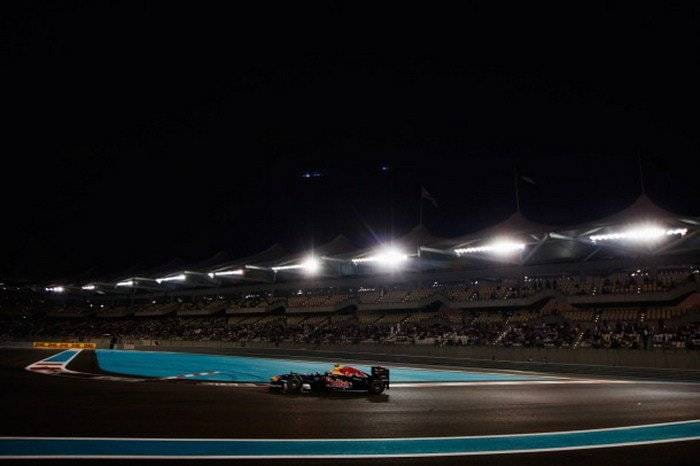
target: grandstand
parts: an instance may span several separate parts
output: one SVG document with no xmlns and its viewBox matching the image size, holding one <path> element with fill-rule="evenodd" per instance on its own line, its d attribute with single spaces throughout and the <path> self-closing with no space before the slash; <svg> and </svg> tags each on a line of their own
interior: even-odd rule
<svg viewBox="0 0 700 466">
<path fill-rule="evenodd" d="M 386 342 L 393 343 L 565 347 L 697 348 L 700 297 L 700 219 L 674 215 L 657 206 L 643 195 L 633 205 L 616 214 L 581 225 L 559 227 L 537 224 L 517 213 L 497 225 L 450 239 L 436 238 L 421 225 L 387 244 L 357 249 L 342 235 L 314 249 L 291 254 L 278 245 L 240 260 L 221 254 L 186 267 L 179 261 L 119 279 L 5 290 L 1 304 L 2 318 L 8 321 L 2 338 L 72 334 L 85 338 L 114 333 L 128 338 L 215 339 L 226 341 Z M 26 317 L 20 325 L 15 322 L 19 316 Z"/>
</svg>

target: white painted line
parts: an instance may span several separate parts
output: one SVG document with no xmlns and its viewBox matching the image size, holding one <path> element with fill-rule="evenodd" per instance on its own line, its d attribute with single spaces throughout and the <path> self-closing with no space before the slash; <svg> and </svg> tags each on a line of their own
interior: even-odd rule
<svg viewBox="0 0 700 466">
<path fill-rule="evenodd" d="M 50 356 L 31 364 L 24 369 L 31 372 L 37 372 L 45 374 L 70 373 L 77 373 L 66 368 L 69 363 L 79 355 L 82 349 L 68 349 Z M 75 352 L 71 357 L 64 361 L 48 361 L 48 360 L 66 352 Z"/>
<path fill-rule="evenodd" d="M 200 385 L 211 386 L 223 387 L 230 388 L 258 388 L 267 386 L 267 384 L 244 383 L 230 382 L 201 382 Z"/>
<path fill-rule="evenodd" d="M 598 444 L 567 447 L 536 448 L 516 450 L 492 450 L 439 453 L 403 453 L 387 454 L 373 453 L 353 455 L 249 455 L 242 454 L 238 455 L 44 455 L 34 455 L 0 456 L 0 460 L 17 459 L 283 459 L 336 459 L 391 458 L 423 458 L 469 456 L 504 455 L 527 453 L 539 453 L 559 451 L 590 450 L 605 448 L 628 447 L 692 441 L 700 440 L 700 436 L 684 437 L 659 440 L 648 440 L 637 442 Z"/>
<path fill-rule="evenodd" d="M 200 372 L 170 376 L 161 378 L 161 380 L 172 380 L 177 379 L 197 377 L 213 375 L 219 374 L 222 372 L 218 371 L 208 371 L 204 372 Z"/>
<path fill-rule="evenodd" d="M 587 384 L 622 384 L 635 383 L 630 381 L 612 380 L 598 380 L 592 379 L 588 380 L 582 379 L 574 379 L 570 380 L 543 380 L 521 381 L 474 381 L 452 382 L 427 382 L 405 383 L 399 382 L 391 384 L 391 388 L 416 388 L 439 387 L 455 387 L 478 386 L 509 386 L 532 385 L 564 385 Z"/>
<path fill-rule="evenodd" d="M 48 455 L 44 456 L 34 455 L 0 456 L 0 461 L 10 459 L 203 459 L 207 460 L 216 459 L 249 459 L 253 460 L 262 459 L 360 459 L 387 458 L 409 458 L 479 456 L 533 453 L 598 449 L 608 448 L 625 447 L 693 441 L 699 441 L 700 437 L 685 437 L 668 439 L 621 443 L 602 444 L 568 447 L 559 447 L 513 450 L 493 450 L 462 452 L 436 453 L 387 454 L 327 455 Z"/>
<path fill-rule="evenodd" d="M 680 421 L 673 421 L 625 426 L 610 427 L 576 430 L 540 432 L 509 434 L 498 434 L 467 436 L 404 437 L 324 438 L 207 438 L 197 437 L 193 438 L 133 437 L 91 437 L 57 436 L 40 437 L 32 436 L 0 436 L 0 440 L 94 440 L 117 441 L 140 441 L 147 442 L 152 441 L 175 442 L 185 441 L 200 442 L 228 442 L 235 441 L 258 442 L 289 442 L 326 441 L 330 442 L 383 441 L 424 440 L 451 440 L 493 438 L 504 438 L 526 436 L 538 436 L 583 433 L 657 427 L 688 424 L 700 422 L 700 418 Z"/>
</svg>

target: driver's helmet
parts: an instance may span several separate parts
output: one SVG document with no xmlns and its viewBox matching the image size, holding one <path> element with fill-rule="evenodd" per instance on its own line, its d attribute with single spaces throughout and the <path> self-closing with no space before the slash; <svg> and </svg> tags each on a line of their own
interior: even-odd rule
<svg viewBox="0 0 700 466">
<path fill-rule="evenodd" d="M 367 377 L 367 374 L 360 370 L 353 367 L 339 364 L 335 364 L 331 370 L 331 374 L 334 375 L 350 376 L 359 377 Z"/>
</svg>

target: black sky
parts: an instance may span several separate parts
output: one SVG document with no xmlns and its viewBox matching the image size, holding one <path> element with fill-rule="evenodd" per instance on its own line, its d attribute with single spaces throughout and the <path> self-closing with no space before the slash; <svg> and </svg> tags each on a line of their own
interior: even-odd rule
<svg viewBox="0 0 700 466">
<path fill-rule="evenodd" d="M 248 10 L 228 1 L 225 7 L 128 2 L 24 2 L 0 15 L 3 104 L 2 177 L 3 222 L 0 251 L 0 280 L 56 280 L 90 270 L 95 277 L 113 275 L 134 265 L 153 266 L 177 256 L 188 263 L 224 250 L 244 256 L 278 242 L 294 250 L 344 233 L 361 247 L 391 232 L 390 201 L 393 197 L 393 230 L 399 234 L 417 223 L 417 204 L 421 184 L 438 199 L 439 209 L 425 208 L 425 224 L 439 236 L 458 235 L 499 221 L 513 212 L 513 166 L 537 181 L 537 187 L 522 187 L 523 214 L 534 220 L 557 225 L 585 221 L 623 208 L 640 194 L 636 160 L 642 156 L 648 194 L 663 208 L 698 216 L 699 91 L 698 8 L 668 4 L 664 9 L 577 7 L 541 10 L 478 6 L 452 11 L 427 6 L 410 11 L 400 2 L 391 6 L 320 4 L 291 7 L 271 4 Z M 324 177 L 308 180 L 300 176 L 307 171 L 319 171 Z"/>
</svg>

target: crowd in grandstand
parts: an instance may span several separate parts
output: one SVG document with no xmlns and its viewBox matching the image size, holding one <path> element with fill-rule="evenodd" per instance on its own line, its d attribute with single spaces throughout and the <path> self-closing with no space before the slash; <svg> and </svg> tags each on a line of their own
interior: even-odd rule
<svg viewBox="0 0 700 466">
<path fill-rule="evenodd" d="M 353 298 L 364 304 L 387 303 L 405 303 L 420 302 L 431 296 L 440 294 L 454 302 L 473 302 L 527 298 L 545 290 L 556 291 L 565 296 L 594 296 L 614 294 L 638 294 L 655 293 L 667 291 L 679 285 L 694 280 L 687 267 L 660 271 L 652 275 L 647 271 L 639 270 L 594 276 L 590 275 L 586 276 L 571 275 L 552 277 L 523 277 L 516 279 L 486 279 L 463 282 L 432 283 L 427 285 L 399 285 L 388 287 L 361 288 L 354 290 L 307 290 L 302 294 L 288 298 L 291 307 L 310 307 L 331 306 Z"/>
<path fill-rule="evenodd" d="M 0 301 L 0 340 L 72 337 L 82 339 L 115 336 L 124 341 L 149 340 L 203 340 L 245 342 L 260 341 L 274 343 L 288 342 L 348 344 L 375 342 L 390 344 L 457 345 L 494 345 L 507 347 L 612 348 L 697 348 L 700 344 L 698 310 L 676 306 L 654 307 L 633 304 L 618 309 L 567 306 L 565 297 L 662 293 L 697 281 L 698 276 L 688 266 L 654 272 L 640 270 L 595 276 L 524 277 L 517 279 L 489 280 L 372 287 L 293 290 L 260 290 L 239 295 L 209 296 L 188 299 L 168 297 L 137 301 L 72 301 L 59 306 L 54 302 L 34 296 L 5 295 Z M 543 300 L 530 302 L 516 301 L 502 309 L 479 309 L 478 301 L 513 300 L 536 295 L 544 290 L 557 290 L 556 295 L 564 297 L 564 306 L 541 304 L 555 295 L 539 295 Z M 474 303 L 476 308 L 469 310 L 458 303 Z"/>
<path fill-rule="evenodd" d="M 475 312 L 457 312 L 449 310 L 444 312 L 423 313 L 419 312 L 357 313 L 325 315 L 253 315 L 197 317 L 135 317 L 104 319 L 90 317 L 74 319 L 61 319 L 37 316 L 4 321 L 0 333 L 0 340 L 36 339 L 55 337 L 85 339 L 114 336 L 124 341 L 150 340 L 231 341 L 244 343 L 254 341 L 275 343 L 288 342 L 301 342 L 315 344 L 343 344 L 376 343 L 438 345 L 494 345 L 508 347 L 554 347 L 573 348 L 578 347 L 646 349 L 658 347 L 694 349 L 700 347 L 700 328 L 697 317 L 673 322 L 643 322 L 639 316 L 635 321 L 623 320 L 610 321 L 601 319 L 602 312 L 596 314 L 593 322 L 583 322 L 570 319 L 566 313 L 527 312 L 528 319 L 519 318 L 518 313 L 505 313 L 501 311 Z"/>
</svg>

